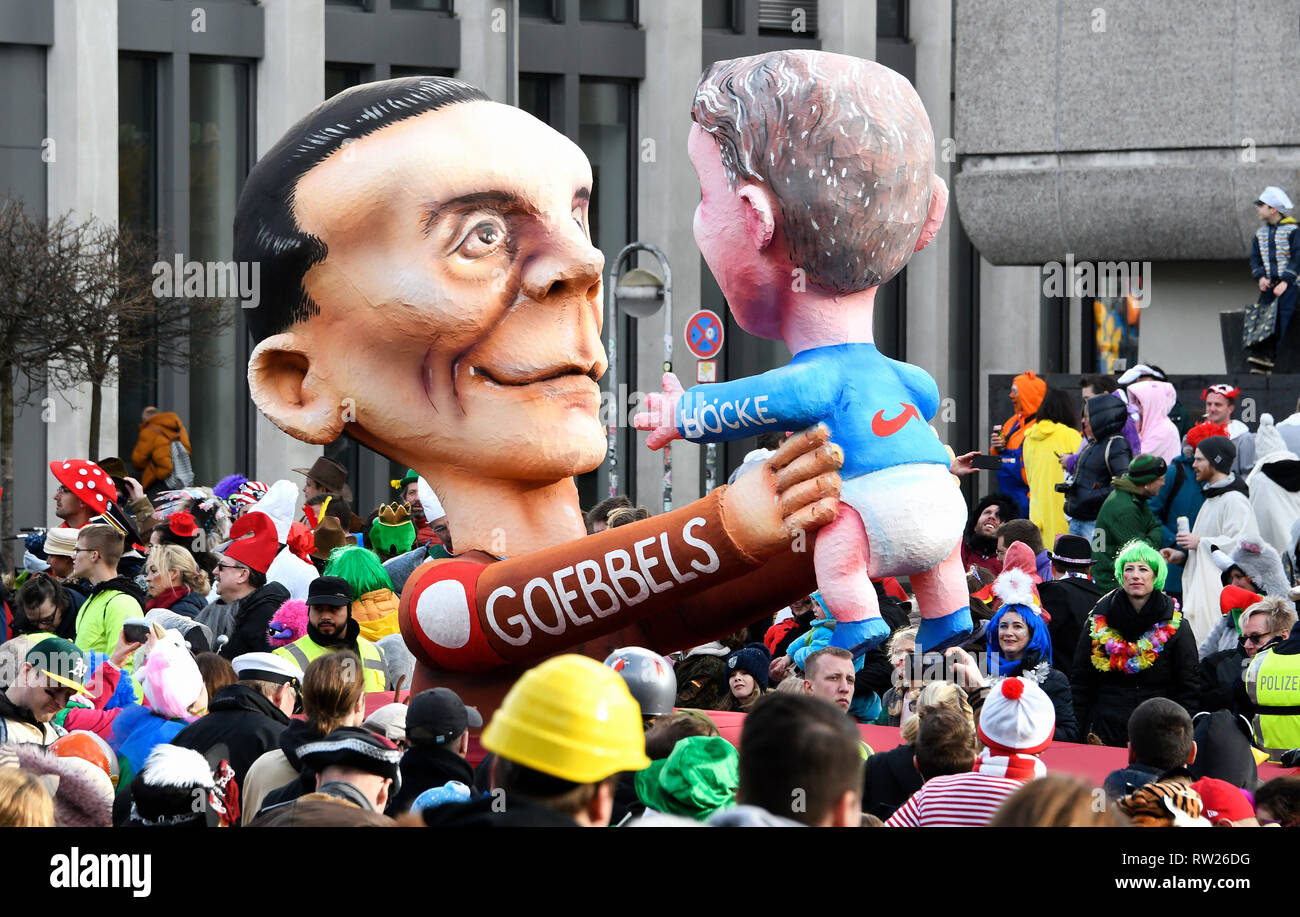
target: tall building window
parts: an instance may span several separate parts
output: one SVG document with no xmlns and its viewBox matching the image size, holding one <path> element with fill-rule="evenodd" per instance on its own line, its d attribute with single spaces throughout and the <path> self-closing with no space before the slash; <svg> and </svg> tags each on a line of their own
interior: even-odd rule
<svg viewBox="0 0 1300 917">
<path fill-rule="evenodd" d="M 634 122 L 632 85 L 618 81 L 581 78 L 579 93 L 579 145 L 590 161 L 593 175 L 592 197 L 589 207 L 589 222 L 593 241 L 603 253 L 607 267 L 631 238 L 634 217 L 633 202 L 636 198 L 633 136 Z M 636 389 L 635 319 L 621 315 L 618 328 L 616 378 L 611 379 L 615 392 L 619 383 L 627 384 L 629 392 Z M 620 428 L 620 453 L 623 458 L 619 488 L 624 494 L 635 495 L 635 436 L 631 426 Z M 597 475 L 593 473 L 578 478 L 579 497 L 583 506 L 589 507 L 606 494 L 598 493 Z"/>
<path fill-rule="evenodd" d="M 362 69 L 359 67 L 335 64 L 327 64 L 325 70 L 325 98 L 330 98 L 347 89 L 360 84 L 362 80 Z"/>
<path fill-rule="evenodd" d="M 448 68 L 413 66 L 406 66 L 392 65 L 390 69 L 390 78 L 398 78 L 416 76 L 442 76 L 451 77 L 455 75 L 455 70 Z"/>
<path fill-rule="evenodd" d="M 536 74 L 519 74 L 519 97 L 518 107 L 553 127 L 551 97 L 554 81 L 552 77 Z"/>
<path fill-rule="evenodd" d="M 249 63 L 190 58 L 190 242 L 187 260 L 228 262 L 232 256 L 232 230 L 239 193 L 250 166 L 250 67 Z M 190 428 L 196 481 L 214 481 L 237 470 L 245 470 L 246 456 L 242 454 L 248 397 L 244 370 L 247 356 L 246 333 L 242 315 L 237 315 L 234 324 L 222 329 L 193 324 L 190 337 Z M 209 365 L 200 355 L 208 352 L 233 356 L 220 365 Z M 229 309 L 239 309 L 232 299 Z M 171 347 L 180 342 L 163 342 Z"/>
<path fill-rule="evenodd" d="M 152 58 L 122 55 L 118 64 L 119 115 L 119 221 L 122 227 L 151 232 L 158 227 L 158 107 L 157 60 Z M 128 452 L 137 439 L 139 418 L 143 409 L 157 402 L 157 341 L 153 340 L 139 352 L 123 354 L 119 362 L 118 403 L 118 440 L 121 452 Z"/>
<path fill-rule="evenodd" d="M 556 17 L 555 0 L 519 0 L 519 13 L 521 18 L 546 19 L 554 21 Z"/>
<path fill-rule="evenodd" d="M 449 13 L 451 9 L 451 0 L 391 0 L 391 9 L 432 11 Z"/>
<path fill-rule="evenodd" d="M 704 28 L 735 30 L 734 0 L 702 0 L 702 24 Z"/>
<path fill-rule="evenodd" d="M 817 34 L 818 7 L 816 0 L 759 0 L 758 24 L 760 34 L 775 35 L 788 35 L 792 33 L 814 38 Z"/>
<path fill-rule="evenodd" d="M 590 21 L 621 22 L 635 23 L 635 7 L 634 0 L 580 0 L 579 15 L 581 20 Z"/>
<path fill-rule="evenodd" d="M 907 0 L 877 0 L 876 4 L 877 24 L 877 38 L 883 38 L 907 39 Z"/>
</svg>

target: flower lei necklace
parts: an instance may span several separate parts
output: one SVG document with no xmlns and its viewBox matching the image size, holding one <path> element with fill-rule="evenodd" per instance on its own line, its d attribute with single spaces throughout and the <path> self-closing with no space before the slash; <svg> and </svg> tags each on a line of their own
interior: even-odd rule
<svg viewBox="0 0 1300 917">
<path fill-rule="evenodd" d="M 1175 612 L 1170 620 L 1156 625 L 1135 641 L 1129 642 L 1106 624 L 1105 615 L 1095 614 L 1090 631 L 1092 642 L 1091 662 L 1095 668 L 1102 672 L 1115 671 L 1131 674 L 1145 670 L 1154 664 L 1168 641 L 1179 628 L 1183 617 L 1175 601 Z"/>
</svg>

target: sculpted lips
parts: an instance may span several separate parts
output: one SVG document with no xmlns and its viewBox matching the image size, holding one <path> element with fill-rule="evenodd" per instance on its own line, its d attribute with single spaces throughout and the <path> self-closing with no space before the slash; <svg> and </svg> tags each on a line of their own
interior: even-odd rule
<svg viewBox="0 0 1300 917">
<path fill-rule="evenodd" d="M 476 376 L 480 376 L 497 385 L 518 387 L 543 382 L 571 377 L 586 377 L 595 382 L 599 379 L 601 369 L 596 365 L 583 366 L 573 363 L 563 363 L 554 366 L 534 369 L 517 370 L 508 372 L 500 370 L 493 371 L 483 366 L 472 366 L 471 373 Z"/>
</svg>

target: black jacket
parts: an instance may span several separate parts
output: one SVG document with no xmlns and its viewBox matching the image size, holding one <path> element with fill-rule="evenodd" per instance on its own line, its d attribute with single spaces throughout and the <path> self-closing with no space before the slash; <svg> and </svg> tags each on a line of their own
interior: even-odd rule
<svg viewBox="0 0 1300 917">
<path fill-rule="evenodd" d="M 1200 706 L 1203 711 L 1233 710 L 1236 683 L 1241 681 L 1243 672 L 1250 660 L 1246 657 L 1242 648 L 1238 646 L 1231 649 L 1217 652 L 1206 657 L 1201 661 L 1202 693 Z"/>
<path fill-rule="evenodd" d="M 1166 697 L 1180 704 L 1192 715 L 1199 710 L 1201 683 L 1196 641 L 1191 628 L 1185 619 L 1151 666 L 1137 673 L 1097 670 L 1091 661 L 1092 643 L 1089 633 L 1096 615 L 1101 614 L 1124 639 L 1134 642 L 1157 623 L 1170 620 L 1174 612 L 1173 600 L 1159 591 L 1154 592 L 1140 614 L 1134 611 L 1123 589 L 1117 589 L 1102 597 L 1086 623 L 1075 654 L 1071 682 L 1074 706 L 1080 736 L 1085 738 L 1092 731 L 1108 746 L 1126 746 L 1128 741 L 1127 724 L 1133 709 L 1151 697 Z"/>
<path fill-rule="evenodd" d="M 472 788 L 474 781 L 473 767 L 463 758 L 447 747 L 434 744 L 411 745 L 402 757 L 400 765 L 401 788 L 389 801 L 387 813 L 394 816 L 407 811 L 418 796 L 428 789 L 442 786 L 450 781 L 459 781 Z"/>
<path fill-rule="evenodd" d="M 1089 521 L 1095 520 L 1102 505 L 1112 489 L 1112 477 L 1127 473 L 1132 458 L 1131 449 L 1122 433 L 1128 415 L 1124 403 L 1114 394 L 1102 394 L 1089 399 L 1087 403 L 1088 415 L 1093 441 L 1084 446 L 1075 463 L 1073 484 L 1066 490 L 1065 512 L 1073 519 Z"/>
<path fill-rule="evenodd" d="M 279 748 L 284 754 L 289 765 L 299 772 L 299 776 L 285 785 L 271 790 L 262 798 L 260 813 L 273 806 L 296 799 L 316 791 L 316 773 L 310 768 L 304 766 L 296 753 L 302 745 L 325 737 L 309 721 L 293 719 L 281 734 L 279 740 Z"/>
<path fill-rule="evenodd" d="M 479 828 L 510 827 L 577 827 L 576 821 L 524 796 L 511 796 L 507 801 L 500 793 L 463 803 L 450 803 L 426 809 L 421 813 L 428 827 L 466 827 Z"/>
<path fill-rule="evenodd" d="M 245 684 L 235 683 L 219 689 L 209 706 L 209 713 L 189 725 L 173 738 L 171 744 L 196 750 L 204 754 L 212 764 L 227 759 L 241 785 L 251 764 L 264 753 L 275 748 L 290 719 L 264 695 Z"/>
<path fill-rule="evenodd" d="M 884 820 L 892 816 L 924 783 L 914 764 L 915 746 L 904 744 L 884 752 L 871 755 L 867 760 L 864 772 L 862 811 Z"/>
<path fill-rule="evenodd" d="M 1050 614 L 1049 633 L 1051 638 L 1054 667 L 1068 674 L 1072 669 L 1075 652 L 1088 615 L 1101 597 L 1101 592 L 1091 580 L 1073 577 L 1041 583 L 1038 590 L 1044 611 Z"/>
<path fill-rule="evenodd" d="M 229 639 L 219 652 L 228 660 L 249 652 L 269 652 L 273 649 L 269 643 L 268 626 L 271 619 L 283 603 L 290 598 L 287 588 L 277 582 L 268 582 L 264 586 L 240 600 L 232 625 L 232 631 Z"/>
<path fill-rule="evenodd" d="M 1079 735 L 1079 729 L 1075 714 L 1069 677 L 1061 670 L 1045 662 L 1036 651 L 1029 651 L 1024 657 L 1019 673 L 1023 677 L 1035 682 L 1052 701 L 1056 719 L 1053 740 L 1063 742 L 1076 742 L 1085 737 Z"/>
<path fill-rule="evenodd" d="M 175 602 L 169 610 L 185 617 L 193 619 L 207 604 L 205 597 L 191 590 Z"/>
</svg>

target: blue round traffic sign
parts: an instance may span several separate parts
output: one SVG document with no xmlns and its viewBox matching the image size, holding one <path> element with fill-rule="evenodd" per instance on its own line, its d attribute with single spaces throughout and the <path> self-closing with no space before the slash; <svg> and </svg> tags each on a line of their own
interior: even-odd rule
<svg viewBox="0 0 1300 917">
<path fill-rule="evenodd" d="M 724 328 L 722 320 L 716 313 L 710 310 L 700 310 L 691 316 L 686 325 L 686 345 L 689 352 L 698 359 L 704 360 L 716 358 L 722 348 L 724 335 Z"/>
</svg>

